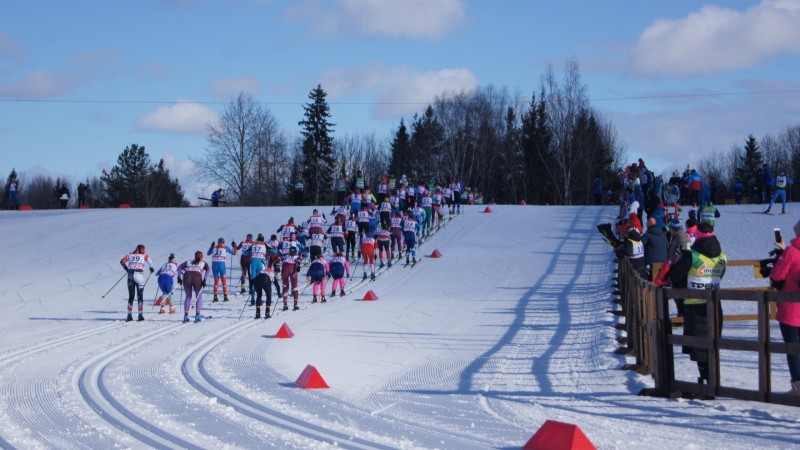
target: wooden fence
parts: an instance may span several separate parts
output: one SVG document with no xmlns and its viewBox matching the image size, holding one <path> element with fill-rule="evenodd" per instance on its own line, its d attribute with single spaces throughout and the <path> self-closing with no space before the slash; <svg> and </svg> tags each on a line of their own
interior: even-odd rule
<svg viewBox="0 0 800 450">
<path fill-rule="evenodd" d="M 800 295 L 761 288 L 750 288 L 707 290 L 690 290 L 658 287 L 635 272 L 626 258 L 620 258 L 616 280 L 620 298 L 614 302 L 623 306 L 619 314 L 626 320 L 617 327 L 627 334 L 619 340 L 625 346 L 620 351 L 635 357 L 635 363 L 624 367 L 654 377 L 655 388 L 643 390 L 642 395 L 704 397 L 719 396 L 796 406 L 800 406 L 800 395 L 787 394 L 789 384 L 777 387 L 778 392 L 773 392 L 772 379 L 772 354 L 800 354 L 800 344 L 785 344 L 780 336 L 770 337 L 770 320 L 774 317 L 775 305 L 779 302 L 800 302 Z M 720 383 L 720 350 L 743 352 L 756 352 L 758 360 L 758 390 L 726 386 Z M 708 337 L 672 335 L 673 326 L 680 321 L 669 315 L 669 302 L 671 298 L 706 298 L 709 333 Z M 674 347 L 688 345 L 709 350 L 709 377 L 708 384 L 677 380 L 675 376 L 675 364 Z M 753 335 L 742 338 L 721 337 L 718 313 L 722 301 L 756 302 L 757 314 L 724 316 L 723 321 L 755 321 Z M 758 260 L 728 261 L 728 266 L 753 266 L 757 277 Z M 692 379 L 697 376 L 693 363 Z"/>
</svg>

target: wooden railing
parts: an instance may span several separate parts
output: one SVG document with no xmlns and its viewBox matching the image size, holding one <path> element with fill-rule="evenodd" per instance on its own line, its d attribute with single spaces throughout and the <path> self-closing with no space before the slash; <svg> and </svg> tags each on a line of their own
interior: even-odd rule
<svg viewBox="0 0 800 450">
<path fill-rule="evenodd" d="M 642 394 L 673 397 L 678 396 L 714 397 L 719 396 L 796 406 L 800 406 L 800 396 L 785 393 L 789 386 L 781 386 L 778 393 L 772 390 L 772 354 L 800 354 L 800 343 L 785 344 L 780 336 L 773 340 L 770 334 L 770 320 L 774 318 L 775 305 L 780 302 L 800 302 L 798 293 L 781 292 L 764 288 L 719 289 L 715 291 L 661 288 L 637 275 L 626 258 L 622 258 L 618 266 L 617 286 L 620 297 L 617 302 L 623 307 L 620 313 L 626 321 L 618 327 L 627 334 L 619 340 L 625 346 L 621 351 L 636 358 L 634 363 L 624 368 L 651 375 L 655 382 L 655 388 L 643 390 Z M 720 350 L 728 350 L 740 352 L 756 352 L 758 360 L 758 390 L 722 385 L 720 381 Z M 671 298 L 706 298 L 709 333 L 707 337 L 672 335 L 673 326 L 679 324 L 677 318 L 669 316 L 669 302 Z M 675 376 L 675 366 L 674 347 L 686 345 L 709 350 L 709 384 L 704 384 L 678 380 Z M 757 313 L 744 315 L 725 315 L 722 322 L 740 320 L 755 321 L 752 335 L 747 338 L 721 337 L 718 313 L 722 301 L 755 302 Z M 753 266 L 757 277 L 759 261 L 755 260 L 728 261 L 728 266 Z"/>
</svg>

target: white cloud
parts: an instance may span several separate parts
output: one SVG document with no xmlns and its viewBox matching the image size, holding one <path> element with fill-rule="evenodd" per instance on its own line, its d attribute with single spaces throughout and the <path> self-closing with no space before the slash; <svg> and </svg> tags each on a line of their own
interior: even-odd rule
<svg viewBox="0 0 800 450">
<path fill-rule="evenodd" d="M 186 100 L 178 100 L 177 104 L 166 106 L 159 106 L 153 111 L 137 120 L 136 125 L 137 129 L 143 131 L 161 131 L 188 134 L 205 134 L 207 123 L 213 123 L 217 118 L 216 112 L 206 106 Z"/>
<path fill-rule="evenodd" d="M 348 95 L 363 93 L 372 93 L 376 97 L 371 111 L 373 116 L 380 119 L 393 118 L 422 111 L 426 105 L 432 102 L 438 94 L 471 91 L 478 87 L 478 81 L 474 74 L 467 69 L 445 69 L 437 71 L 415 72 L 405 66 L 393 67 L 380 63 L 376 63 L 360 67 L 335 69 L 324 74 L 321 83 L 333 100 Z"/>
<path fill-rule="evenodd" d="M 7 97 L 21 99 L 40 99 L 52 97 L 60 95 L 69 91 L 75 86 L 75 81 L 73 77 L 63 74 L 58 74 L 42 71 L 30 72 L 27 77 L 18 83 L 13 85 L 0 85 L 0 95 Z"/>
<path fill-rule="evenodd" d="M 753 66 L 770 57 L 783 53 L 800 53 L 800 2 L 793 0 L 765 0 L 758 5 L 743 11 L 715 6 L 706 6 L 682 19 L 676 20 L 659 19 L 643 32 L 633 51 L 633 66 L 637 72 L 647 75 L 673 75 L 677 76 L 702 75 Z"/>
<path fill-rule="evenodd" d="M 20 45 L 8 36 L 0 32 L 0 56 L 6 56 L 18 62 L 23 63 L 27 61 L 27 53 Z"/>
<path fill-rule="evenodd" d="M 209 91 L 217 97 L 227 100 L 235 99 L 242 91 L 257 98 L 261 94 L 262 88 L 262 83 L 257 79 L 253 77 L 244 75 L 242 76 L 219 79 L 212 81 L 209 86 Z"/>
<path fill-rule="evenodd" d="M 315 0 L 307 0 L 301 4 L 288 9 L 285 16 L 290 19 L 309 23 L 315 32 L 325 35 L 330 34 L 344 34 L 357 33 L 370 35 L 437 39 L 447 34 L 465 20 L 465 0 L 337 0 L 332 8 L 325 8 L 322 2 Z"/>
</svg>

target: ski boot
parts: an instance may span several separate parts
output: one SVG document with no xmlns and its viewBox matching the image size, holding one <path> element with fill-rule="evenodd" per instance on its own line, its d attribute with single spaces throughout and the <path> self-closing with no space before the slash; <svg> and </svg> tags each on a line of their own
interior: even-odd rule
<svg viewBox="0 0 800 450">
<path fill-rule="evenodd" d="M 253 306 L 255 306 L 256 302 L 254 296 L 251 295 L 250 301 L 250 305 Z"/>
<path fill-rule="evenodd" d="M 228 302 L 229 300 L 227 294 L 224 294 L 223 297 L 223 302 Z"/>
<path fill-rule="evenodd" d="M 346 294 L 344 290 L 342 289 L 341 289 L 339 294 L 341 298 L 342 297 L 346 295 Z"/>
<path fill-rule="evenodd" d="M 169 314 L 175 314 L 176 311 L 174 307 L 170 307 L 169 312 Z"/>
<path fill-rule="evenodd" d="M 410 264 L 410 261 L 408 256 L 406 256 L 405 264 L 407 265 Z"/>
<path fill-rule="evenodd" d="M 392 267 L 392 264 L 391 259 L 390 259 L 387 264 L 387 267 L 390 268 Z"/>
<path fill-rule="evenodd" d="M 270 309 L 271 308 L 267 307 L 264 314 L 264 319 L 268 319 L 271 318 Z"/>
<path fill-rule="evenodd" d="M 364 271 L 362 280 L 365 280 L 363 281 L 367 280 L 368 276 L 366 272 L 365 273 Z"/>
<path fill-rule="evenodd" d="M 187 312 L 184 316 L 183 321 L 183 323 L 187 323 L 190 322 L 189 314 Z"/>
<path fill-rule="evenodd" d="M 165 314 L 166 311 L 165 310 L 163 306 L 162 306 L 159 311 L 159 314 Z"/>
<path fill-rule="evenodd" d="M 769 214 L 770 212 L 770 208 L 767 208 L 764 212 L 764 214 Z"/>
<path fill-rule="evenodd" d="M 417 262 L 416 258 L 414 257 L 412 257 L 412 264 L 416 264 Z"/>
<path fill-rule="evenodd" d="M 145 320 L 143 314 L 144 313 L 139 313 L 138 316 L 137 321 L 140 322 Z"/>
<path fill-rule="evenodd" d="M 213 303 L 215 303 L 219 302 L 218 295 L 216 294 L 214 294 L 213 301 Z"/>
<path fill-rule="evenodd" d="M 375 281 L 376 277 L 375 273 L 373 271 L 370 276 L 371 281 Z"/>
<path fill-rule="evenodd" d="M 284 300 L 283 306 L 282 310 L 284 311 L 288 311 L 289 309 L 289 308 L 288 304 L 286 300 Z"/>
<path fill-rule="evenodd" d="M 323 296 L 321 296 L 321 303 L 326 303 L 326 298 L 323 294 Z"/>
<path fill-rule="evenodd" d="M 313 295 L 312 301 L 311 303 L 313 304 L 318 302 L 318 300 L 317 295 Z"/>
<path fill-rule="evenodd" d="M 133 321 L 132 313 L 128 313 L 126 318 L 126 322 L 130 322 Z"/>
<path fill-rule="evenodd" d="M 242 286 L 240 290 L 240 294 L 244 294 L 246 293 L 246 289 Z"/>
<path fill-rule="evenodd" d="M 335 297 L 336 295 L 336 291 L 334 290 L 332 290 L 331 295 L 331 297 Z"/>
<path fill-rule="evenodd" d="M 379 264 L 379 268 L 383 268 L 384 267 L 384 263 L 383 260 L 380 260 Z"/>
<path fill-rule="evenodd" d="M 297 301 L 294 302 L 293 310 L 296 311 L 300 309 L 298 305 Z"/>
<path fill-rule="evenodd" d="M 197 323 L 201 322 L 202 320 L 202 318 L 201 314 L 196 314 L 195 317 L 194 322 Z"/>
<path fill-rule="evenodd" d="M 259 308 L 256 309 L 255 319 L 260 319 L 261 317 L 261 309 Z"/>
</svg>

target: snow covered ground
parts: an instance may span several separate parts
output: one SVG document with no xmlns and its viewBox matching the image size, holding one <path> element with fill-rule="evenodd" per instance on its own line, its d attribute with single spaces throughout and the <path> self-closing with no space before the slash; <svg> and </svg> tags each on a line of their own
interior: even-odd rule
<svg viewBox="0 0 800 450">
<path fill-rule="evenodd" d="M 620 369 L 628 360 L 618 355 L 611 300 L 612 255 L 593 227 L 612 220 L 615 207 L 494 206 L 491 214 L 476 206 L 467 209 L 421 247 L 421 255 L 439 249 L 442 258 L 426 258 L 414 268 L 393 267 L 373 282 L 350 282 L 348 296 L 313 306 L 306 290 L 299 311 L 278 312 L 271 320 L 253 320 L 253 311 L 238 294 L 229 303 L 207 304 L 207 321 L 183 325 L 180 314 L 160 315 L 150 310 L 157 291 L 154 278 L 146 285 L 146 322 L 124 323 L 127 291 L 123 280 L 105 299 L 101 296 L 123 275 L 117 261 L 143 242 L 158 267 L 172 251 L 183 261 L 218 237 L 240 240 L 247 233 L 271 233 L 290 216 L 305 219 L 313 208 L 208 208 L 0 212 L 4 252 L 0 265 L 0 336 L 0 448 L 439 448 L 443 449 L 520 448 L 547 419 L 577 424 L 599 449 L 681 448 L 789 448 L 800 444 L 800 409 L 724 398 L 708 401 L 638 397 L 636 392 L 652 385 L 651 379 Z M 730 259 L 764 258 L 772 245 L 772 227 L 780 227 L 790 239 L 795 215 L 761 215 L 759 206 L 723 206 L 717 233 Z M 723 370 L 723 380 L 753 386 L 756 360 L 734 357 L 736 370 Z M 293 383 L 308 364 L 314 365 L 331 388 L 320 390 L 302 390 Z M 725 286 L 757 285 L 750 272 L 731 272 L 724 281 Z M 785 361 L 775 358 L 775 389 L 788 389 Z M 273 338 L 284 322 L 296 333 L 292 339 Z M 748 334 L 756 325 L 743 321 L 725 330 Z M 679 364 L 688 380 L 696 376 L 692 365 Z M 360 301 L 369 288 L 379 296 L 378 301 Z M 231 272 L 238 278 L 239 266 L 235 261 Z"/>
</svg>

